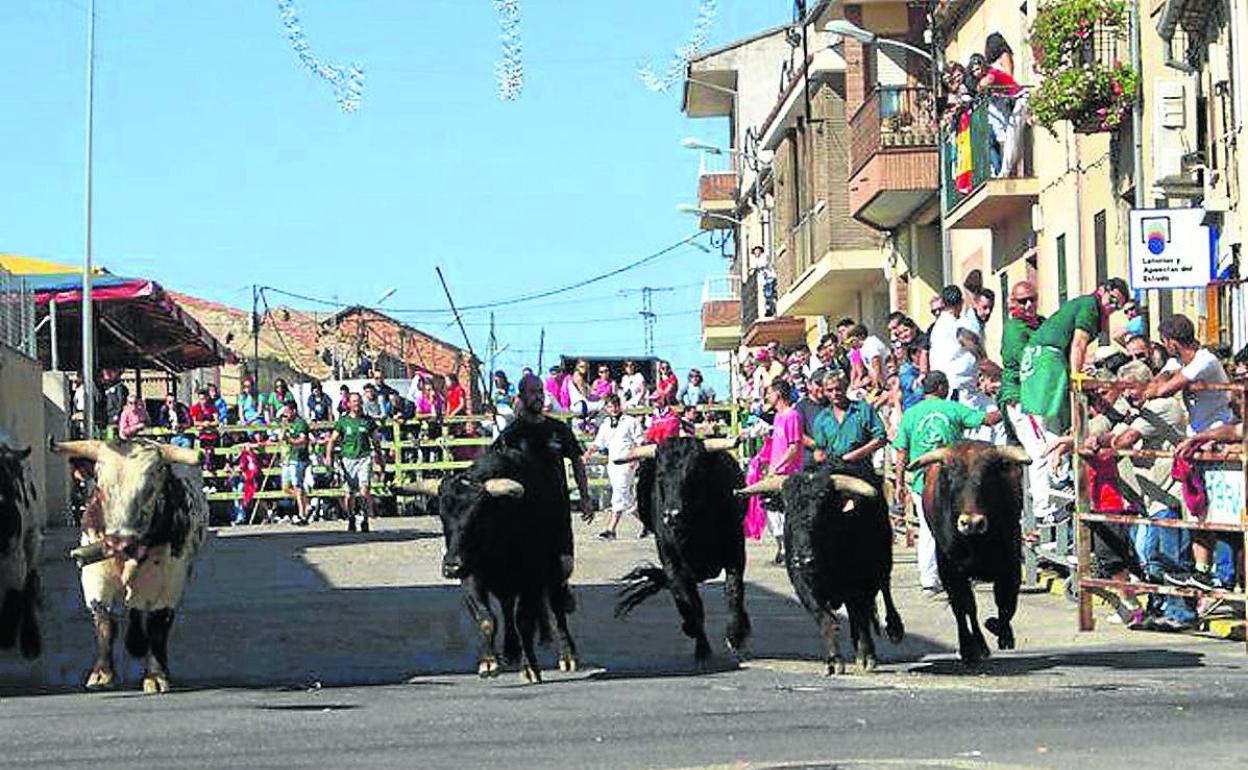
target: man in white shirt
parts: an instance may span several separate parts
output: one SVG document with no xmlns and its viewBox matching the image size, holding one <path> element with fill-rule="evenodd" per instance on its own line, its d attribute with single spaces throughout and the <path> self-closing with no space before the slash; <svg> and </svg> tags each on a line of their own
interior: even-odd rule
<svg viewBox="0 0 1248 770">
<path fill-rule="evenodd" d="M 943 372 L 948 380 L 951 399 L 962 400 L 963 392 L 974 388 L 976 359 L 972 351 L 959 341 L 959 331 L 964 329 L 974 334 L 982 341 L 982 332 L 975 317 L 964 319 L 962 291 L 958 286 L 950 285 L 942 289 L 941 296 L 943 304 L 942 310 L 930 332 L 929 370 Z"/>
<path fill-rule="evenodd" d="M 868 330 L 863 324 L 857 324 L 846 334 L 846 342 L 850 348 L 857 348 L 861 357 L 863 373 L 857 381 L 851 383 L 851 389 L 865 388 L 878 391 L 884 388 L 886 379 L 885 360 L 889 353 L 888 345 L 874 335 L 870 335 Z"/>
<path fill-rule="evenodd" d="M 609 394 L 604 400 L 606 418 L 602 421 L 595 439 L 586 450 L 585 459 L 597 452 L 606 451 L 608 460 L 607 473 L 612 495 L 611 503 L 612 513 L 606 529 L 598 535 L 605 540 L 614 540 L 619 522 L 625 513 L 636 513 L 637 507 L 636 487 L 637 461 L 617 465 L 615 461 L 629 456 L 634 448 L 643 443 L 644 433 L 639 422 L 632 416 L 623 414 L 620 398 L 615 394 Z"/>
<path fill-rule="evenodd" d="M 1162 371 L 1162 376 L 1149 382 L 1142 390 L 1141 398 L 1145 400 L 1160 398 L 1181 392 L 1188 412 L 1188 435 L 1194 435 L 1232 423 L 1235 419 L 1231 408 L 1229 391 L 1197 389 L 1190 386 L 1226 384 L 1229 380 L 1219 360 L 1196 339 L 1194 326 L 1190 319 L 1180 314 L 1175 314 L 1161 322 L 1159 329 L 1161 340 L 1172 358 Z M 1192 551 L 1196 569 L 1186 584 L 1207 590 L 1225 587 L 1212 574 L 1212 538 L 1206 533 L 1193 532 Z"/>
</svg>

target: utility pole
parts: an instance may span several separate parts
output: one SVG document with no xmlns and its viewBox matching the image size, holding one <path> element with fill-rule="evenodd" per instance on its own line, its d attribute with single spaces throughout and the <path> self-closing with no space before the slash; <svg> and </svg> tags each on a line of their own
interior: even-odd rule
<svg viewBox="0 0 1248 770">
<path fill-rule="evenodd" d="M 492 378 L 495 368 L 498 349 L 497 340 L 495 332 L 495 316 L 492 311 L 490 315 L 488 341 L 487 339 L 487 355 L 489 372 L 489 376 Z"/>
<path fill-rule="evenodd" d="M 95 0 L 88 0 L 87 13 L 86 73 L 85 205 L 84 260 L 82 292 L 82 332 L 81 379 L 84 395 L 84 428 L 87 439 L 95 436 L 95 398 L 96 390 L 93 297 L 92 209 L 93 197 L 93 111 L 95 8 Z"/>
<path fill-rule="evenodd" d="M 252 354 L 252 371 L 251 375 L 258 393 L 260 385 L 258 375 L 259 349 L 259 341 L 258 337 L 260 328 L 259 303 L 260 294 L 258 285 L 253 284 L 253 302 L 251 318 Z"/>
<path fill-rule="evenodd" d="M 642 309 L 640 314 L 643 319 L 644 335 L 644 349 L 646 357 L 652 357 L 654 353 L 654 337 L 655 315 L 652 302 L 653 288 L 648 286 L 642 288 Z"/>
<path fill-rule="evenodd" d="M 536 373 L 539 378 L 542 376 L 543 368 L 543 362 L 545 339 L 545 330 L 542 326 L 539 341 L 539 353 Z"/>
</svg>

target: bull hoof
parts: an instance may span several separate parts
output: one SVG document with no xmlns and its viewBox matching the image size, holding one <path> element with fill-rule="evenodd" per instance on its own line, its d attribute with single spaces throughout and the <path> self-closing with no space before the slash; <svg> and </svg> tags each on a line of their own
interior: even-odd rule
<svg viewBox="0 0 1248 770">
<path fill-rule="evenodd" d="M 540 672 L 537 668 L 528 665 L 524 665 L 521 673 L 524 683 L 535 684 L 541 683 L 542 680 Z"/>
<path fill-rule="evenodd" d="M 998 638 L 998 648 L 1001 650 L 1011 650 L 1015 648 L 1015 638 L 1010 624 L 1002 622 L 998 618 L 992 617 L 984 620 L 984 627 Z"/>
<path fill-rule="evenodd" d="M 478 671 L 479 678 L 489 678 L 499 676 L 500 668 L 498 661 L 493 658 L 483 659 L 479 664 Z"/>
<path fill-rule="evenodd" d="M 885 631 L 886 638 L 892 643 L 896 644 L 901 642 L 904 638 L 905 634 L 905 627 L 900 617 L 891 618 L 886 620 Z"/>
<path fill-rule="evenodd" d="M 990 656 L 990 652 L 986 646 L 981 646 L 973 642 L 970 646 L 960 649 L 959 653 L 962 661 L 965 665 L 973 667 L 981 664 Z"/>
<path fill-rule="evenodd" d="M 167 678 L 162 675 L 146 675 L 142 683 L 144 694 L 160 694 L 167 693 L 170 689 L 170 684 Z"/>
<path fill-rule="evenodd" d="M 90 672 L 85 684 L 85 689 L 89 691 L 97 691 L 110 690 L 115 687 L 116 682 L 114 673 L 110 670 L 94 670 Z"/>
<path fill-rule="evenodd" d="M 576 658 L 571 653 L 565 653 L 560 655 L 558 662 L 559 670 L 565 672 L 575 672 L 578 666 Z"/>
<path fill-rule="evenodd" d="M 829 676 L 835 676 L 844 675 L 846 672 L 846 666 L 844 661 L 838 657 L 834 657 L 828 661 L 826 673 Z"/>
<path fill-rule="evenodd" d="M 876 670 L 878 663 L 876 657 L 872 655 L 859 657 L 857 663 L 859 668 L 862 673 L 871 673 Z"/>
</svg>

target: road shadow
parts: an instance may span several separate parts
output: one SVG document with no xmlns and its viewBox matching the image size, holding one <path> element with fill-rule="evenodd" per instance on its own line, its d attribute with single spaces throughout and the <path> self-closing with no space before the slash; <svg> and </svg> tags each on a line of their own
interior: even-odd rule
<svg viewBox="0 0 1248 770">
<path fill-rule="evenodd" d="M 1097 650 L 1075 651 L 1046 654 L 1026 654 L 1008 653 L 993 657 L 977 665 L 968 666 L 956 658 L 934 660 L 910 667 L 906 672 L 950 676 L 1019 676 L 1047 671 L 1057 668 L 1089 668 L 1125 671 L 1172 670 L 1204 667 L 1204 654 L 1192 651 L 1160 649 L 1134 649 L 1130 650 Z"/>
</svg>

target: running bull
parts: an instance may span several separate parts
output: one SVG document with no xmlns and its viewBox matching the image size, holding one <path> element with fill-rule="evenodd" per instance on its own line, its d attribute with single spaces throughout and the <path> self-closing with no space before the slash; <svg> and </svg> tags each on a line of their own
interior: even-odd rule
<svg viewBox="0 0 1248 770">
<path fill-rule="evenodd" d="M 1031 462 L 1025 452 L 1019 447 L 1000 447 L 980 441 L 963 441 L 923 454 L 909 465 L 910 471 L 925 470 L 923 504 L 926 520 L 936 542 L 938 571 L 958 627 L 959 654 L 965 663 L 975 663 L 991 654 L 979 626 L 971 581 L 992 582 L 998 615 L 985 620 L 984 626 L 997 637 L 999 650 L 1014 649 L 1015 639 L 1011 624 L 1015 613 L 1021 578 L 1022 466 Z"/>
<path fill-rule="evenodd" d="M 117 621 L 114 612 L 122 606 L 129 611 L 124 647 L 131 656 L 145 659 L 144 693 L 162 693 L 169 690 L 168 641 L 175 614 L 192 571 L 192 565 L 205 536 L 208 514 L 198 451 L 144 441 L 107 442 L 90 440 L 52 443 L 52 449 L 67 459 L 82 458 L 95 462 L 96 491 L 83 516 L 81 546 L 72 553 L 79 560 L 84 601 L 92 614 L 97 640 L 96 658 L 85 683 L 89 691 L 114 687 L 113 645 Z"/>
<path fill-rule="evenodd" d="M 879 477 L 873 473 L 837 464 L 821 465 L 789 477 L 770 476 L 740 491 L 742 495 L 780 493 L 786 516 L 783 536 L 786 570 L 800 602 L 816 621 L 827 647 L 827 674 L 845 674 L 845 659 L 838 648 L 839 622 L 837 611 L 844 605 L 849 616 L 850 636 L 860 670 L 873 671 L 877 663 L 873 634 L 879 632 L 875 596 L 882 595 L 885 607 L 885 634 L 894 644 L 904 638 L 904 625 L 891 597 L 892 531 Z"/>
<path fill-rule="evenodd" d="M 41 530 L 32 475 L 27 459 L 32 451 L 28 447 L 19 451 L 13 438 L 0 430 L 0 649 L 10 649 L 16 644 L 25 658 L 35 658 L 40 654 L 41 642 L 37 614 L 39 591 L 38 561 L 41 542 Z"/>
<path fill-rule="evenodd" d="M 504 661 L 521 663 L 523 677 L 530 682 L 541 682 L 540 668 L 533 647 L 535 631 L 540 628 L 544 638 L 549 635 L 546 606 L 553 614 L 559 646 L 559 669 L 572 672 L 577 666 L 575 645 L 568 630 L 557 524 L 551 520 L 551 506 L 542 506 L 534 499 L 537 473 L 526 455 L 518 451 L 498 448 L 478 458 L 469 469 L 441 480 L 424 480 L 400 487 L 400 493 L 436 495 L 446 546 L 441 568 L 445 578 L 460 580 L 467 609 L 481 636 L 478 674 L 483 677 L 497 676 L 501 667 L 494 651 L 497 622 L 488 597 L 494 596 L 502 610 Z"/>
<path fill-rule="evenodd" d="M 632 583 L 621 591 L 615 617 L 623 617 L 649 597 L 668 587 L 683 621 L 681 630 L 695 641 L 695 658 L 700 664 L 712 654 L 704 629 L 704 612 L 697 585 L 724 572 L 724 589 L 730 615 L 725 640 L 732 651 L 740 650 L 751 630 L 750 622 L 744 608 L 744 501 L 733 494 L 744 485 L 743 473 L 737 461 L 725 451 L 735 446 L 735 441 L 726 439 L 701 440 L 684 437 L 634 449 L 631 459 L 654 458 L 654 472 L 641 475 L 638 492 L 639 514 L 646 526 L 653 529 L 661 567 L 650 564 L 639 566 L 621 579 Z"/>
</svg>

